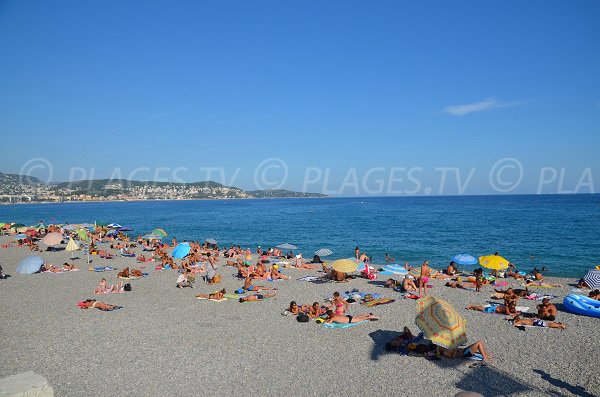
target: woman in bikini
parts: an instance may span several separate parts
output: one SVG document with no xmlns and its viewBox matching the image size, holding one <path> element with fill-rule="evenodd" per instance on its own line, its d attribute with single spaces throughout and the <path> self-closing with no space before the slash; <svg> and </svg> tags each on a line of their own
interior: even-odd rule
<svg viewBox="0 0 600 397">
<path fill-rule="evenodd" d="M 325 323 L 337 323 L 342 324 L 351 323 L 355 323 L 367 320 L 374 321 L 380 320 L 371 313 L 356 316 L 335 314 L 332 310 L 327 310 L 326 314 L 328 317 L 325 321 Z"/>
<path fill-rule="evenodd" d="M 429 263 L 428 261 L 424 261 L 422 266 L 421 267 L 420 278 L 419 276 L 418 284 L 419 296 L 426 296 L 427 294 L 427 284 L 429 280 L 429 277 L 431 273 L 431 270 L 428 265 Z"/>
<path fill-rule="evenodd" d="M 109 311 L 116 310 L 122 308 L 122 306 L 113 305 L 98 301 L 94 299 L 88 299 L 86 300 L 78 303 L 78 305 L 81 309 L 96 308 L 103 311 Z"/>
<path fill-rule="evenodd" d="M 331 302 L 330 308 L 336 307 L 335 308 L 335 314 L 339 315 L 343 315 L 346 311 L 349 306 L 349 303 L 344 299 L 340 297 L 340 293 L 336 291 L 336 292 L 333 293 L 333 298 Z"/>
</svg>

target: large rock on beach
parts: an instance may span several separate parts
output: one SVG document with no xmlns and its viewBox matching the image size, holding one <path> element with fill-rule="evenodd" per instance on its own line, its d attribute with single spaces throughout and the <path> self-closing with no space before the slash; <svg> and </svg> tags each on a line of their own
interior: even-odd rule
<svg viewBox="0 0 600 397">
<path fill-rule="evenodd" d="M 54 390 L 43 376 L 30 371 L 15 375 L 9 376 L 0 380 L 0 397 L 54 397 Z"/>
</svg>

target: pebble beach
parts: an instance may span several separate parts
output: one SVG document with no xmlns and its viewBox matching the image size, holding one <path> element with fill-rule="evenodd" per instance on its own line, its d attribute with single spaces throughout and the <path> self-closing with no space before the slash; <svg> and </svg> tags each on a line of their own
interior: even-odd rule
<svg viewBox="0 0 600 397">
<path fill-rule="evenodd" d="M 399 293 L 381 287 L 386 275 L 374 282 L 360 277 L 344 283 L 329 282 L 320 284 L 297 280 L 306 275 L 322 276 L 318 270 L 281 269 L 291 279 L 273 282 L 258 280 L 254 284 L 277 288 L 276 297 L 262 302 L 240 303 L 232 299 L 221 302 L 198 300 L 193 295 L 225 288 L 229 293 L 242 286 L 243 281 L 234 277 L 237 269 L 224 265 L 224 258 L 219 259 L 218 272 L 223 278 L 219 285 L 209 285 L 198 279 L 193 288 L 177 289 L 175 285 L 177 270 L 154 270 L 154 263 L 136 263 L 134 258 L 115 256 L 114 260 L 91 256 L 92 263 L 87 264 L 85 255 L 78 251 L 79 260 L 70 261 L 70 253 L 64 251 L 32 253 L 27 247 L 0 248 L 0 260 L 8 279 L 0 281 L 0 378 L 31 370 L 47 378 L 57 396 L 158 395 L 297 395 L 452 396 L 463 390 L 474 391 L 486 396 L 596 396 L 600 394 L 600 382 L 595 351 L 600 340 L 599 319 L 567 313 L 561 306 L 562 298 L 571 292 L 576 279 L 550 278 L 546 279 L 564 287 L 541 290 L 559 297 L 553 300 L 559 310 L 557 321 L 567 323 L 567 329 L 527 328 L 524 332 L 512 326 L 503 316 L 464 310 L 468 304 L 482 305 L 491 302 L 492 287 L 486 285 L 481 293 L 445 287 L 442 280 L 433 280 L 428 293 L 448 301 L 466 318 L 469 342 L 483 341 L 493 356 L 491 364 L 484 367 L 468 360 L 428 360 L 417 354 L 404 355 L 386 352 L 384 346 L 406 326 L 416 333 L 414 299 L 399 299 Z M 354 289 L 397 299 L 394 303 L 368 308 L 354 303 L 347 312 L 354 315 L 371 311 L 381 319 L 346 329 L 328 329 L 314 322 L 298 323 L 294 317 L 281 315 L 292 300 L 305 304 L 323 300 L 335 291 L 343 292 Z M 117 272 L 90 272 L 88 267 L 141 268 L 149 276 L 131 281 L 132 292 L 94 296 L 93 291 L 102 277 L 115 284 Z M 19 274 L 14 270 L 21 260 L 33 253 L 58 266 L 65 262 L 76 264 L 82 270 L 62 273 Z M 92 298 L 124 307 L 114 312 L 78 309 L 76 301 Z M 521 299 L 518 303 L 534 312 L 537 302 Z M 10 237 L 0 237 L 0 244 L 11 242 Z M 518 281 L 506 279 L 514 286 L 521 285 Z"/>
</svg>

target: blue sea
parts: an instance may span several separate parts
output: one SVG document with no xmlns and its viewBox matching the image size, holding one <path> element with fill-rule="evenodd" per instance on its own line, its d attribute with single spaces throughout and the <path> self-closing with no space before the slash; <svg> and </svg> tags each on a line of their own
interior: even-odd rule
<svg viewBox="0 0 600 397">
<path fill-rule="evenodd" d="M 157 227 L 163 227 L 169 234 L 168 241 L 174 236 L 179 240 L 202 240 L 215 237 L 221 246 L 239 245 L 255 250 L 257 245 L 268 247 L 287 242 L 297 245 L 305 258 L 311 257 L 318 248 L 328 248 L 335 252 L 329 259 L 351 257 L 356 246 L 374 258 L 375 263 L 383 263 L 386 252 L 400 263 L 420 264 L 426 258 L 435 269 L 445 267 L 454 254 L 466 252 L 476 257 L 496 252 L 515 263 L 521 271 L 546 266 L 549 276 L 582 277 L 588 269 L 600 264 L 600 195 L 504 195 L 498 196 L 390 197 L 293 199 L 166 201 L 42 204 L 0 205 L 0 221 L 34 224 L 41 220 L 48 223 L 92 223 L 96 221 L 115 222 L 135 228 L 131 235 L 144 234 Z"/>
</svg>

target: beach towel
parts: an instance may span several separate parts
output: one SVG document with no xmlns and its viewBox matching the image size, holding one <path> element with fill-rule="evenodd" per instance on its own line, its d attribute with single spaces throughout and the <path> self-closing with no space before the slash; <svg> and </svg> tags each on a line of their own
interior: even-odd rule
<svg viewBox="0 0 600 397">
<path fill-rule="evenodd" d="M 127 254 L 121 253 L 121 256 L 124 257 L 134 257 L 137 255 L 135 254 Z"/>
<path fill-rule="evenodd" d="M 196 297 L 196 299 L 201 300 L 207 300 L 215 302 L 221 302 L 227 300 L 229 299 L 225 297 L 224 297 L 221 299 L 220 300 L 207 298 L 203 297 Z"/>
<path fill-rule="evenodd" d="M 361 305 L 364 305 L 368 307 L 372 307 L 374 306 L 387 304 L 395 302 L 395 299 L 389 298 L 376 298 L 374 299 L 366 302 L 362 302 Z"/>
<path fill-rule="evenodd" d="M 116 270 L 111 266 L 105 266 L 107 267 L 103 267 L 89 268 L 88 271 L 98 272 L 102 272 Z"/>
<path fill-rule="evenodd" d="M 365 323 L 370 321 L 368 320 L 364 320 L 359 322 L 353 323 L 323 323 L 323 327 L 325 328 L 332 329 L 342 329 L 349 328 Z"/>
<path fill-rule="evenodd" d="M 541 295 L 534 292 L 535 293 L 533 293 L 526 297 L 526 299 L 530 300 L 541 301 L 546 298 L 551 299 L 549 300 L 554 299 L 558 297 L 554 295 Z"/>
</svg>

